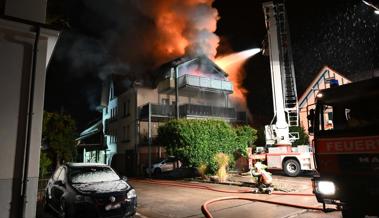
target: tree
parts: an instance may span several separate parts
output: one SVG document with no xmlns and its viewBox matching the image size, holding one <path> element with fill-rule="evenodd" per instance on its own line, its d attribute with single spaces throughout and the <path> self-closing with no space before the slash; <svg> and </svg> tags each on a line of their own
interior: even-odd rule
<svg viewBox="0 0 379 218">
<path fill-rule="evenodd" d="M 44 112 L 43 127 L 43 131 L 42 136 L 43 142 L 47 147 L 52 156 L 54 156 L 56 161 L 56 166 L 58 166 L 64 161 L 71 161 L 74 159 L 76 151 L 75 144 L 75 122 L 70 115 L 59 113 L 54 113 Z"/>
<path fill-rule="evenodd" d="M 50 158 L 48 156 L 46 152 L 42 151 L 41 150 L 40 157 L 40 161 L 39 170 L 40 178 L 44 178 L 45 176 L 48 172 L 50 165 L 51 167 L 52 162 Z"/>
<path fill-rule="evenodd" d="M 246 156 L 248 145 L 253 143 L 256 140 L 255 135 L 256 131 L 247 126 L 234 129 L 227 122 L 216 120 L 184 120 L 172 120 L 159 127 L 157 142 L 166 147 L 168 153 L 177 157 L 182 160 L 182 162 L 192 167 L 198 167 L 206 165 L 210 173 L 214 173 L 217 169 L 217 163 L 214 157 L 219 153 L 223 153 L 233 158 L 237 152 Z M 231 159 L 231 164 L 233 164 L 234 159 Z M 249 137 L 248 133 L 252 133 Z"/>
</svg>

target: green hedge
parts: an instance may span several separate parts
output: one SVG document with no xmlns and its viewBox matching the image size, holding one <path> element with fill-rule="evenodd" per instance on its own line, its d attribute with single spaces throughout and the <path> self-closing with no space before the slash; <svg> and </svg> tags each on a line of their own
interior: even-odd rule
<svg viewBox="0 0 379 218">
<path fill-rule="evenodd" d="M 305 145 L 309 145 L 309 137 L 303 128 L 299 126 L 291 126 L 290 128 L 289 126 L 289 131 L 292 132 L 298 132 L 299 134 L 299 139 L 293 142 L 292 145 L 292 146 Z"/>
<path fill-rule="evenodd" d="M 234 128 L 229 124 L 223 121 L 217 120 L 184 120 L 172 120 L 159 127 L 158 132 L 158 143 L 164 146 L 169 154 L 179 158 L 187 165 L 193 167 L 197 167 L 203 164 L 207 165 L 210 173 L 214 173 L 217 169 L 217 165 L 214 158 L 216 154 L 221 152 L 233 157 L 237 152 L 243 155 L 246 155 L 246 151 L 248 146 L 253 144 L 256 139 L 256 130 L 255 130 L 248 126 L 243 126 Z"/>
</svg>

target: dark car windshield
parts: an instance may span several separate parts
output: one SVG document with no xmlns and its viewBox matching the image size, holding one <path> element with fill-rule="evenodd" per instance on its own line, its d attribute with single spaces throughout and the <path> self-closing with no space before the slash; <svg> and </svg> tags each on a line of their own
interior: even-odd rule
<svg viewBox="0 0 379 218">
<path fill-rule="evenodd" d="M 89 183 L 101 182 L 108 181 L 113 181 L 120 180 L 120 177 L 111 169 L 107 167 L 72 167 L 69 172 L 69 176 L 70 182 L 74 184 Z"/>
</svg>

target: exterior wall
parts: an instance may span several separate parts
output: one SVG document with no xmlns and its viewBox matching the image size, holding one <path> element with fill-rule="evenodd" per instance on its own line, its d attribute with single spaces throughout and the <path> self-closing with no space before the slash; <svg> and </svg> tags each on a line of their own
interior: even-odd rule
<svg viewBox="0 0 379 218">
<path fill-rule="evenodd" d="M 174 105 L 176 100 L 174 93 L 168 94 L 158 92 L 159 88 L 153 89 L 148 87 L 136 86 L 116 97 L 113 96 L 113 86 L 111 83 L 109 91 L 109 100 L 107 105 L 103 110 L 103 122 L 109 119 L 109 132 L 105 134 L 108 147 L 107 154 L 110 156 L 117 153 L 113 163 L 115 168 L 121 173 L 128 173 L 130 166 L 126 166 L 130 158 L 136 158 L 136 162 L 140 164 L 134 167 L 141 173 L 144 167 L 148 158 L 148 121 L 139 121 L 139 108 L 149 103 L 162 105 L 165 104 Z M 219 94 L 206 92 L 194 89 L 188 89 L 184 88 L 179 90 L 179 105 L 192 104 L 225 107 L 232 107 L 226 94 Z M 158 146 L 152 146 L 152 160 L 166 156 L 164 149 Z M 152 138 L 156 137 L 158 133 L 158 127 L 164 123 L 164 121 L 160 122 L 151 122 Z"/>
<path fill-rule="evenodd" d="M 122 94 L 118 97 L 117 114 L 117 119 L 116 123 L 117 133 L 118 151 L 133 150 L 135 149 L 136 140 L 135 135 L 137 118 L 136 95 L 134 89 L 131 89 L 126 92 Z"/>
<path fill-rule="evenodd" d="M 115 127 L 115 124 L 110 120 L 114 119 L 117 103 L 117 98 L 112 97 L 110 101 L 109 102 L 107 107 L 103 108 L 103 118 L 102 116 L 103 121 L 104 135 L 104 140 L 107 146 L 107 153 L 108 155 L 106 163 L 110 165 L 113 155 L 117 153 L 118 152 L 117 148 L 115 130 L 114 132 Z M 108 122 L 109 127 L 104 123 Z M 104 130 L 107 128 L 107 131 Z"/>
<path fill-rule="evenodd" d="M 22 217 L 22 208 L 25 208 L 24 217 L 30 218 L 35 217 L 36 209 L 37 193 L 39 170 L 39 160 L 42 130 L 42 123 L 46 67 L 49 57 L 47 53 L 49 45 L 49 35 L 46 35 L 46 31 L 42 28 L 38 46 L 38 52 L 36 58 L 35 76 L 33 81 L 31 75 L 33 51 L 33 47 L 36 35 L 33 27 L 25 24 L 0 19 L 0 64 L 1 68 L 0 79 L 0 102 L 7 102 L 2 105 L 0 117 L 0 133 L 2 153 L 2 157 L 0 161 L 2 168 L 0 172 L 0 217 Z M 24 201 L 20 201 L 20 197 L 22 192 L 21 185 L 24 179 L 27 181 L 25 189 L 26 193 Z M 23 178 L 23 165 L 27 166 L 27 178 Z M 30 101 L 32 111 L 28 111 L 28 102 Z M 34 84 L 34 89 L 31 89 L 30 84 Z M 28 128 L 28 120 L 30 119 L 30 128 Z M 29 145 L 29 151 L 24 148 Z M 24 153 L 28 158 L 24 160 Z"/>
<path fill-rule="evenodd" d="M 306 133 L 308 133 L 308 129 L 307 110 L 314 109 L 315 107 L 315 99 L 317 94 L 319 90 L 330 88 L 330 85 L 328 81 L 330 79 L 334 79 L 338 80 L 340 86 L 341 85 L 346 84 L 351 82 L 350 80 L 331 69 L 325 66 L 315 78 L 311 84 L 307 89 L 302 96 L 299 101 L 299 114 L 300 126 L 304 128 Z M 311 143 L 313 139 L 313 135 L 309 137 L 310 143 Z M 327 116 L 327 114 L 324 115 Z"/>
</svg>

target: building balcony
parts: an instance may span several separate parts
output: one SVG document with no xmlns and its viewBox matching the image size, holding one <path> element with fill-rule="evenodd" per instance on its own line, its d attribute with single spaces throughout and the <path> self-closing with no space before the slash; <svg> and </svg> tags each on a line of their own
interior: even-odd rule
<svg viewBox="0 0 379 218">
<path fill-rule="evenodd" d="M 229 94 L 233 93 L 233 86 L 231 82 L 226 80 L 216 79 L 208 77 L 186 74 L 179 77 L 178 80 L 178 88 L 183 92 L 188 94 L 195 93 L 192 91 L 200 89 L 205 92 L 218 93 L 225 93 Z M 169 78 L 162 81 L 158 84 L 158 91 L 161 93 L 173 93 L 175 90 L 175 78 Z"/>
<path fill-rule="evenodd" d="M 172 105 L 166 105 L 150 104 L 151 106 L 151 119 L 158 120 L 163 120 L 172 118 L 175 114 L 175 107 Z M 149 104 L 145 104 L 139 108 L 139 119 L 142 120 L 148 120 L 149 112 Z"/>
<path fill-rule="evenodd" d="M 228 120 L 232 120 L 233 121 L 237 119 L 237 114 L 234 108 L 220 107 L 209 106 L 205 105 L 184 104 L 179 106 L 179 114 L 180 118 L 216 118 Z M 175 117 L 175 105 L 165 105 L 151 104 L 151 121 L 162 121 L 166 119 L 171 119 Z M 149 111 L 149 104 L 140 107 L 140 120 L 144 121 L 148 121 Z"/>
</svg>

